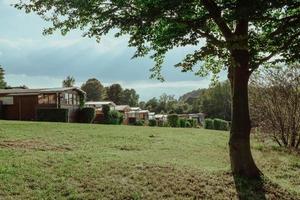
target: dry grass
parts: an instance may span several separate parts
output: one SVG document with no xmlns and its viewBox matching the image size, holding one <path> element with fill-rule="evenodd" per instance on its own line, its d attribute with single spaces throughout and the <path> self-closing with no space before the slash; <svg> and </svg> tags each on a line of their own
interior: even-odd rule
<svg viewBox="0 0 300 200">
<path fill-rule="evenodd" d="M 42 141 L 34 140 L 2 140 L 4 141 L 0 141 L 0 148 L 20 149 L 25 150 L 47 151 L 69 151 L 73 149 L 71 147 L 65 146 L 59 145 L 61 146 L 52 145 Z"/>
</svg>

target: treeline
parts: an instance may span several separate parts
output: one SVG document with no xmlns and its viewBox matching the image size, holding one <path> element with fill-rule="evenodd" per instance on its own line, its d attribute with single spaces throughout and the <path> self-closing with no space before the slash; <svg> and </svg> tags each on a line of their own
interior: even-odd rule
<svg viewBox="0 0 300 200">
<path fill-rule="evenodd" d="M 141 108 L 149 110 L 156 113 L 164 113 L 168 114 L 175 113 L 180 114 L 193 113 L 197 113 L 201 112 L 205 113 L 207 117 L 212 118 L 218 118 L 230 121 L 231 113 L 231 101 L 230 84 L 228 80 L 224 82 L 220 82 L 210 86 L 209 88 L 196 90 L 185 94 L 178 99 L 177 99 L 172 95 L 163 94 L 158 98 L 153 98 L 146 102 L 140 102 L 139 105 Z"/>
</svg>

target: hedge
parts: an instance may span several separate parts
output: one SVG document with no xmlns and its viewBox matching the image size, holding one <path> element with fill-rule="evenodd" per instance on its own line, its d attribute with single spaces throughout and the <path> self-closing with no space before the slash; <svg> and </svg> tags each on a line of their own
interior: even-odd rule
<svg viewBox="0 0 300 200">
<path fill-rule="evenodd" d="M 104 117 L 104 119 L 105 123 L 109 123 L 109 118 L 110 110 L 110 106 L 108 105 L 104 105 L 102 106 L 102 110 Z"/>
<path fill-rule="evenodd" d="M 145 122 L 144 120 L 138 120 L 133 124 L 136 126 L 144 126 Z"/>
<path fill-rule="evenodd" d="M 68 122 L 68 115 L 69 111 L 68 109 L 56 108 L 38 108 L 36 111 L 37 121 L 57 122 Z"/>
<path fill-rule="evenodd" d="M 150 119 L 148 125 L 151 126 L 157 126 L 157 123 L 155 119 Z"/>
<path fill-rule="evenodd" d="M 185 128 L 186 126 L 187 120 L 185 119 L 179 119 L 179 125 L 181 128 Z"/>
<path fill-rule="evenodd" d="M 206 120 L 205 118 L 204 124 L 204 128 L 207 129 L 214 129 L 213 122 L 213 120 L 209 118 L 207 118 Z"/>
<path fill-rule="evenodd" d="M 168 122 L 171 127 L 178 127 L 179 125 L 179 118 L 177 114 L 170 114 L 172 115 L 168 115 L 167 120 L 168 118 Z"/>
<path fill-rule="evenodd" d="M 213 122 L 213 126 L 215 130 L 221 130 L 228 131 L 229 129 L 229 125 L 227 121 L 220 119 L 214 119 Z"/>
<path fill-rule="evenodd" d="M 79 110 L 79 122 L 84 123 L 93 123 L 94 120 L 96 116 L 95 108 L 90 107 L 86 107 Z"/>
<path fill-rule="evenodd" d="M 190 127 L 196 128 L 197 126 L 197 120 L 195 119 L 189 119 L 187 121 L 190 123 Z"/>
<path fill-rule="evenodd" d="M 112 124 L 118 125 L 122 123 L 123 121 L 123 116 L 120 112 L 115 110 L 111 110 L 110 112 L 109 110 L 109 123 Z"/>
<path fill-rule="evenodd" d="M 229 124 L 230 123 L 226 121 L 221 119 L 213 119 L 207 118 L 206 120 L 205 118 L 204 124 L 204 128 L 207 129 L 221 130 L 228 131 L 230 129 Z"/>
</svg>

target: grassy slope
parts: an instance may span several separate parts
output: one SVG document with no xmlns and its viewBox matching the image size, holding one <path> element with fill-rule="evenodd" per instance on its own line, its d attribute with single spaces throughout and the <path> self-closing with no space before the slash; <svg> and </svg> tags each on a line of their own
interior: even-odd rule
<svg viewBox="0 0 300 200">
<path fill-rule="evenodd" d="M 250 199 L 300 199 L 299 193 L 300 189 L 300 160 L 299 156 L 281 152 L 270 147 L 265 147 L 257 143 L 253 145 L 255 159 L 267 178 L 262 182 L 253 182 L 248 189 L 249 181 L 234 179 L 229 172 L 229 164 L 227 142 L 229 133 L 195 129 L 182 129 L 116 126 L 70 124 L 15 122 L 0 121 L 0 199 L 116 199 L 235 199 L 246 196 Z"/>
</svg>

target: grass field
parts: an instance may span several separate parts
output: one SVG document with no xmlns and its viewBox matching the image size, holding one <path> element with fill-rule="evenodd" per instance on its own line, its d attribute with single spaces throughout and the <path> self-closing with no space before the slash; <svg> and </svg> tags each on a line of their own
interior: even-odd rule
<svg viewBox="0 0 300 200">
<path fill-rule="evenodd" d="M 199 129 L 159 128 L 122 126 L 72 124 L 17 122 L 0 121 L 0 199 L 152 199 L 283 199 L 300 199 L 300 156 L 295 154 L 282 151 L 270 145 L 263 145 L 253 139 L 253 152 L 255 159 L 265 176 L 262 181 L 251 181 L 233 177 L 230 172 L 227 143 L 228 139 L 228 132 L 222 132 Z"/>
</svg>

